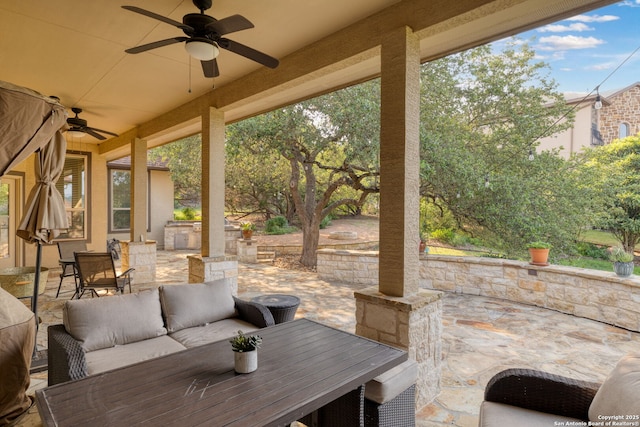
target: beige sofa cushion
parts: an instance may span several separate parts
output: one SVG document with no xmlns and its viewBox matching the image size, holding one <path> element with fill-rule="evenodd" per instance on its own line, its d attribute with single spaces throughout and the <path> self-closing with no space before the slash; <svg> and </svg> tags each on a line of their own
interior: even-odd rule
<svg viewBox="0 0 640 427">
<path fill-rule="evenodd" d="M 99 373 L 133 364 L 139 362 L 155 358 L 186 349 L 183 345 L 172 339 L 168 335 L 158 337 L 128 344 L 123 346 L 119 345 L 85 353 L 85 359 L 87 363 L 87 371 L 89 375 Z"/>
<path fill-rule="evenodd" d="M 583 420 L 565 417 L 531 410 L 505 404 L 485 401 L 481 405 L 479 421 L 479 427 L 502 427 L 515 426 L 538 427 L 547 427 L 565 425 L 586 425 Z"/>
<path fill-rule="evenodd" d="M 126 344 L 164 335 L 167 333 L 163 321 L 158 290 L 154 289 L 137 293 L 123 295 L 105 296 L 98 298 L 66 301 L 63 310 L 63 321 L 66 331 L 79 341 L 86 352 Z"/>
<path fill-rule="evenodd" d="M 190 348 L 222 340 L 229 339 L 233 336 L 240 330 L 246 333 L 257 331 L 259 328 L 252 324 L 237 318 L 225 319 L 205 325 L 182 329 L 173 333 L 168 334 L 170 337 L 186 347 Z M 231 344 L 229 344 L 229 350 L 231 350 Z"/>
<path fill-rule="evenodd" d="M 160 293 L 162 308 L 168 331 L 175 332 L 185 328 L 204 325 L 213 322 L 237 316 L 230 283 L 225 279 L 199 284 L 192 284 L 161 286 Z"/>
<path fill-rule="evenodd" d="M 626 419 L 625 416 L 640 416 L 640 353 L 635 353 L 627 355 L 620 360 L 614 369 L 605 380 L 596 394 L 589 409 L 589 417 L 591 421 L 597 421 L 610 420 L 610 418 L 601 418 L 608 416 L 622 416 L 622 421 L 640 422 L 636 419 Z"/>
<path fill-rule="evenodd" d="M 412 385 L 416 383 L 418 370 L 416 362 L 410 359 L 378 376 L 366 383 L 365 390 L 365 396 L 366 398 L 379 404 L 383 404 L 393 399 Z"/>
</svg>

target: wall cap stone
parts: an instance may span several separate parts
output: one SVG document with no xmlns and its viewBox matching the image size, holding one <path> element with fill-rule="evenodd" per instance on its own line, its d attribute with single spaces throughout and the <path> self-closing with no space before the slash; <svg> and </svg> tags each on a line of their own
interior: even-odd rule
<svg viewBox="0 0 640 427">
<path fill-rule="evenodd" d="M 389 296 L 380 292 L 378 286 L 374 286 L 353 292 L 355 299 L 380 305 L 392 307 L 396 310 L 404 312 L 409 312 L 417 310 L 425 306 L 441 299 L 443 292 L 425 289 L 421 289 L 415 294 L 409 296 L 399 297 Z"/>
</svg>

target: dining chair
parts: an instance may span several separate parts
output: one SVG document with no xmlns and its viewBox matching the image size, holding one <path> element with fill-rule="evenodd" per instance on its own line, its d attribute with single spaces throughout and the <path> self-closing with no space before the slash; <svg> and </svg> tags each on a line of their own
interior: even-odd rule
<svg viewBox="0 0 640 427">
<path fill-rule="evenodd" d="M 86 241 L 69 240 L 71 241 L 59 241 L 57 244 L 59 255 L 59 263 L 62 269 L 60 276 L 60 283 L 56 295 L 56 299 L 59 295 L 63 280 L 67 277 L 74 277 L 75 289 L 76 295 L 78 291 L 78 276 L 75 264 L 75 260 L 74 256 L 75 252 L 87 252 L 87 246 Z"/>
<path fill-rule="evenodd" d="M 135 268 L 130 268 L 119 275 L 116 272 L 114 261 L 110 252 L 75 252 L 75 263 L 79 278 L 79 288 L 80 292 L 78 298 L 81 298 L 86 290 L 90 290 L 93 295 L 100 296 L 95 289 L 114 289 L 124 294 L 124 288 L 128 285 L 131 294 L 131 274 Z"/>
</svg>

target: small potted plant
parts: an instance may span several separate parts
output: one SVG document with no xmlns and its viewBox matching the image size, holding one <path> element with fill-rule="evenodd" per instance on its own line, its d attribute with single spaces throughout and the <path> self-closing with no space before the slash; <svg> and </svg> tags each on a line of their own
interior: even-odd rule
<svg viewBox="0 0 640 427">
<path fill-rule="evenodd" d="M 248 240 L 252 238 L 253 231 L 255 230 L 255 224 L 249 221 L 246 221 L 241 223 L 241 225 L 242 235 L 245 240 Z"/>
<path fill-rule="evenodd" d="M 426 234 L 422 231 L 420 231 L 420 235 L 419 252 L 421 254 L 427 252 L 427 239 Z"/>
<path fill-rule="evenodd" d="M 246 335 L 240 329 L 237 335 L 230 340 L 234 354 L 234 365 L 236 373 L 249 373 L 255 371 L 258 366 L 257 350 L 260 346 L 262 342 L 262 338 L 258 335 Z"/>
<path fill-rule="evenodd" d="M 613 263 L 614 272 L 621 277 L 628 277 L 632 275 L 634 268 L 634 255 L 631 253 L 625 251 L 621 246 L 616 246 L 618 247 L 613 248 L 611 252 L 610 259 Z"/>
<path fill-rule="evenodd" d="M 531 258 L 530 264 L 540 266 L 549 266 L 548 260 L 549 252 L 552 246 L 548 243 L 543 241 L 535 241 L 527 243 L 527 245 Z"/>
</svg>

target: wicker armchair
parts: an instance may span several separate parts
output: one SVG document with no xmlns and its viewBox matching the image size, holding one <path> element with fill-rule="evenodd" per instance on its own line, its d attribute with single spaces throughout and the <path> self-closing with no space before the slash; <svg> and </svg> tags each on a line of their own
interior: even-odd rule
<svg viewBox="0 0 640 427">
<path fill-rule="evenodd" d="M 485 390 L 485 401 L 505 404 L 517 407 L 558 416 L 588 421 L 589 417 L 589 408 L 601 384 L 597 383 L 582 381 L 540 371 L 525 369 L 508 369 L 497 374 L 489 382 Z"/>
</svg>

